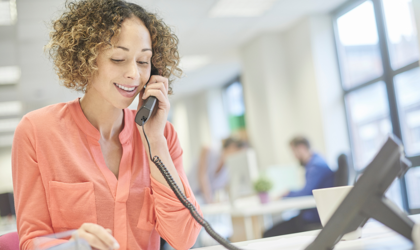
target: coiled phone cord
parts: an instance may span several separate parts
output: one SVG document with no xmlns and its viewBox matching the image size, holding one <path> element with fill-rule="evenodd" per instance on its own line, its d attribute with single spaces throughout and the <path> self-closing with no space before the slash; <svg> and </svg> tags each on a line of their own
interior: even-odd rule
<svg viewBox="0 0 420 250">
<path fill-rule="evenodd" d="M 201 216 L 198 212 L 194 206 L 185 196 L 181 191 L 177 185 L 169 172 L 158 156 L 155 156 L 152 158 L 151 150 L 149 141 L 145 131 L 144 124 L 144 120 L 142 120 L 142 126 L 144 135 L 148 145 L 149 151 L 149 156 L 152 161 L 157 167 L 162 174 L 168 184 L 179 200 L 190 212 L 192 216 L 200 225 L 204 227 L 208 234 L 219 243 L 226 248 L 230 250 L 241 250 L 230 243 L 218 234 L 214 230 L 207 221 L 203 218 Z"/>
</svg>

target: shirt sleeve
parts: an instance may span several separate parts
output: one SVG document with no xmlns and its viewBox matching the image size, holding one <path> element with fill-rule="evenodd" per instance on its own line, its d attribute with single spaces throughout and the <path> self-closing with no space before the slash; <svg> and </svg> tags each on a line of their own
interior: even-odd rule
<svg viewBox="0 0 420 250">
<path fill-rule="evenodd" d="M 156 229 L 161 236 L 173 247 L 176 249 L 188 249 L 193 246 L 201 229 L 201 225 L 199 225 L 191 215 L 188 209 L 183 206 L 171 189 L 158 182 L 151 177 L 151 186 L 153 191 L 154 203 L 156 218 Z M 184 187 L 186 197 L 196 208 L 201 215 L 202 214 L 198 204 L 191 190 L 183 168 L 182 159 L 182 155 L 183 153 L 176 133 L 172 126 L 168 121 L 166 128 L 166 136 L 171 157 Z"/>
<path fill-rule="evenodd" d="M 34 128 L 30 120 L 25 115 L 15 130 L 12 148 L 12 169 L 15 206 L 17 218 L 17 228 L 20 240 L 19 249 L 34 249 L 34 239 L 37 237 L 48 235 L 53 233 L 51 221 L 46 198 L 45 190 L 39 168 L 36 151 L 36 144 Z"/>
<path fill-rule="evenodd" d="M 296 191 L 292 191 L 286 196 L 284 197 L 294 197 L 307 196 L 312 195 L 312 190 L 318 188 L 323 180 L 325 176 L 324 170 L 321 168 L 317 168 L 316 166 L 312 166 L 307 168 L 306 177 L 306 182 L 304 187 L 300 190 Z"/>
</svg>

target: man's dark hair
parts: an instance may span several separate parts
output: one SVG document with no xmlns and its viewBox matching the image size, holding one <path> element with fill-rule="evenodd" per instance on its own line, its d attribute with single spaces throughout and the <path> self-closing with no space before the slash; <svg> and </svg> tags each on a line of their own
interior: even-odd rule
<svg viewBox="0 0 420 250">
<path fill-rule="evenodd" d="M 310 144 L 308 139 L 302 136 L 297 136 L 293 138 L 290 142 L 290 146 L 295 147 L 300 146 L 298 145 L 303 145 L 307 147 L 309 150 L 310 148 Z"/>
<path fill-rule="evenodd" d="M 240 139 L 232 137 L 228 137 L 222 141 L 223 149 L 225 149 L 232 145 L 235 145 L 236 148 L 240 149 L 244 148 L 248 146 L 246 142 Z"/>
</svg>

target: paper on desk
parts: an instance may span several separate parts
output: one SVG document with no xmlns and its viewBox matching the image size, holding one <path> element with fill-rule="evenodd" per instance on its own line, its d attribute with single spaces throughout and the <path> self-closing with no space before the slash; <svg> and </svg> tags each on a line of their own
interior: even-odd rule
<svg viewBox="0 0 420 250">
<path fill-rule="evenodd" d="M 303 249 L 311 243 L 317 237 L 315 236 L 296 236 L 298 237 L 281 238 L 276 240 L 268 241 L 257 242 L 249 244 L 245 247 L 242 249 L 251 250 L 263 249 L 266 250 L 279 250 L 277 249 L 285 250 L 292 249 L 294 250 L 299 249 Z"/>
</svg>

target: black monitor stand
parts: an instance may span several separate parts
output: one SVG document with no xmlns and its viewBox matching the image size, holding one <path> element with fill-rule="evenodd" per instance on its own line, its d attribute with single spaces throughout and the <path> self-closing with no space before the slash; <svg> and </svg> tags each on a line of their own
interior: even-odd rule
<svg viewBox="0 0 420 250">
<path fill-rule="evenodd" d="M 304 249 L 309 250 L 328 250 L 333 249 L 335 244 L 341 239 L 344 234 L 351 232 L 364 225 L 369 218 L 375 219 L 411 241 L 413 240 L 411 235 L 414 223 L 404 212 L 391 201 L 383 195 L 392 183 L 397 177 L 402 177 L 411 165 L 411 164 L 404 156 L 402 144 L 396 137 L 390 136 L 372 162 L 367 166 L 362 175 L 349 193 L 331 217 L 323 229 L 312 243 Z"/>
</svg>

